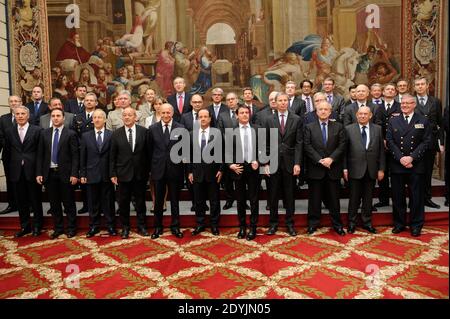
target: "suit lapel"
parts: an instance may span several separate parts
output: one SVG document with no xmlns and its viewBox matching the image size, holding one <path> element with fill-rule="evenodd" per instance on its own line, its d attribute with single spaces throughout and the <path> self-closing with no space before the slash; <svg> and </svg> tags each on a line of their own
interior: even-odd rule
<svg viewBox="0 0 450 319">
<path fill-rule="evenodd" d="M 67 137 L 67 128 L 63 128 L 63 130 L 59 132 L 60 137 L 59 135 L 58 148 L 58 154 L 60 150 L 62 145 Z"/>
<path fill-rule="evenodd" d="M 370 137 L 369 144 L 367 148 L 368 150 L 371 146 L 372 147 L 374 139 L 375 139 L 375 129 L 374 127 L 370 122 L 368 126 L 369 128 L 369 133 Z"/>
</svg>

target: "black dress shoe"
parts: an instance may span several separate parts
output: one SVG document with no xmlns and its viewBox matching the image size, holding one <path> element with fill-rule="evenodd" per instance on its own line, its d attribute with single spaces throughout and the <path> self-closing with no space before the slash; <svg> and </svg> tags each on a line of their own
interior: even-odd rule
<svg viewBox="0 0 450 319">
<path fill-rule="evenodd" d="M 267 235 L 271 236 L 276 234 L 277 230 L 277 226 L 270 226 L 270 227 L 266 233 L 266 235 Z"/>
<path fill-rule="evenodd" d="M 67 234 L 67 238 L 72 238 L 76 236 L 76 231 L 69 231 Z"/>
<path fill-rule="evenodd" d="M 117 236 L 117 232 L 115 228 L 113 227 L 109 227 L 108 230 L 107 230 L 110 236 Z"/>
<path fill-rule="evenodd" d="M 183 238 L 183 234 L 180 230 L 179 228 L 175 228 L 171 230 L 171 232 L 175 237 L 179 238 Z"/>
<path fill-rule="evenodd" d="M 311 227 L 311 226 L 307 228 L 307 233 L 310 235 L 314 234 L 314 232 L 318 229 L 315 227 Z"/>
<path fill-rule="evenodd" d="M 42 232 L 40 228 L 34 228 L 32 235 L 33 237 L 37 237 L 41 235 L 41 231 Z"/>
<path fill-rule="evenodd" d="M 191 206 L 190 210 L 191 212 L 195 212 L 195 207 L 193 206 Z"/>
<path fill-rule="evenodd" d="M 17 211 L 17 208 L 16 208 L 9 206 L 4 209 L 5 210 L 0 211 L 0 215 L 2 215 Z"/>
<path fill-rule="evenodd" d="M 270 211 L 270 206 L 268 204 L 266 207 L 267 212 L 268 211 Z"/>
<path fill-rule="evenodd" d="M 288 226 L 287 228 L 287 232 L 290 236 L 294 237 L 297 236 L 297 232 L 294 228 L 293 226 Z"/>
<path fill-rule="evenodd" d="M 56 239 L 60 236 L 64 234 L 64 232 L 60 231 L 54 231 L 50 236 L 51 239 Z"/>
<path fill-rule="evenodd" d="M 447 198 L 444 203 L 444 206 L 448 207 L 449 205 Z"/>
<path fill-rule="evenodd" d="M 372 212 L 377 212 L 378 211 L 376 207 L 373 205 L 371 209 Z"/>
<path fill-rule="evenodd" d="M 238 232 L 237 238 L 240 239 L 244 239 L 246 236 L 246 227 L 240 227 L 239 234 Z"/>
<path fill-rule="evenodd" d="M 220 233 L 219 228 L 216 226 L 212 226 L 211 229 L 211 233 L 216 236 L 218 236 Z"/>
<path fill-rule="evenodd" d="M 337 227 L 339 228 L 334 228 L 335 231 L 338 235 L 342 236 L 346 236 L 344 235 L 346 234 L 343 228 L 341 227 Z"/>
<path fill-rule="evenodd" d="M 402 232 L 405 231 L 406 228 L 404 227 L 399 227 L 397 226 L 393 228 L 392 231 L 393 234 L 397 234 Z"/>
<path fill-rule="evenodd" d="M 151 234 L 151 239 L 156 239 L 160 237 L 163 233 L 163 228 L 155 228 L 155 229 L 152 235 Z"/>
<path fill-rule="evenodd" d="M 144 237 L 146 237 L 150 236 L 148 232 L 145 228 L 139 228 L 138 230 L 138 234 Z"/>
<path fill-rule="evenodd" d="M 439 209 L 440 207 L 441 206 L 435 203 L 430 199 L 428 199 L 424 201 L 426 202 L 424 203 L 426 207 L 434 208 L 435 209 Z"/>
<path fill-rule="evenodd" d="M 381 201 L 372 206 L 376 207 L 374 208 L 379 208 L 389 206 L 389 202 L 387 201 L 388 202 L 384 201 Z"/>
<path fill-rule="evenodd" d="M 52 213 L 50 209 L 45 213 L 48 215 L 52 215 Z"/>
<path fill-rule="evenodd" d="M 356 229 L 355 225 L 351 225 L 349 226 L 348 227 L 347 232 L 350 234 L 354 234 Z"/>
<path fill-rule="evenodd" d="M 84 206 L 79 210 L 78 211 L 77 213 L 80 214 L 84 214 L 88 213 L 88 209 Z"/>
<path fill-rule="evenodd" d="M 121 233 L 121 238 L 124 239 L 128 239 L 129 237 L 130 230 L 128 228 L 124 228 Z"/>
<path fill-rule="evenodd" d="M 22 229 L 16 233 L 15 233 L 14 237 L 17 238 L 19 238 L 31 233 L 31 229 L 27 228 L 29 229 Z"/>
<path fill-rule="evenodd" d="M 251 208 L 246 202 L 246 210 L 250 210 Z"/>
<path fill-rule="evenodd" d="M 99 228 L 90 228 L 86 235 L 86 238 L 90 238 L 94 236 L 100 232 Z"/>
<path fill-rule="evenodd" d="M 223 207 L 224 210 L 228 210 L 229 209 L 233 206 L 233 201 L 226 201 L 225 205 Z"/>
<path fill-rule="evenodd" d="M 199 234 L 204 231 L 205 231 L 205 227 L 203 226 L 197 226 L 192 232 L 191 234 L 194 236 L 198 235 Z"/>
<path fill-rule="evenodd" d="M 411 235 L 414 237 L 419 237 L 421 234 L 421 229 L 419 228 L 415 228 L 411 230 Z"/>
<path fill-rule="evenodd" d="M 248 233 L 246 238 L 249 242 L 250 241 L 256 238 L 256 227 L 251 227 L 249 233 Z"/>
<path fill-rule="evenodd" d="M 208 205 L 205 205 L 204 209 L 205 211 L 209 211 L 209 209 Z"/>
<path fill-rule="evenodd" d="M 375 234 L 377 233 L 376 229 L 372 226 L 371 225 L 367 226 L 363 226 L 362 228 L 370 233 Z"/>
</svg>

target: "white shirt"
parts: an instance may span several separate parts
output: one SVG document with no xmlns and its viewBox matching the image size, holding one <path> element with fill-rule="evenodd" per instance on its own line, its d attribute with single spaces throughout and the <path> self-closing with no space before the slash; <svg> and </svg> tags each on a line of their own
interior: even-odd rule
<svg viewBox="0 0 450 319">
<path fill-rule="evenodd" d="M 221 105 L 222 104 L 215 105 L 217 104 L 213 104 L 214 114 L 215 112 L 215 118 L 217 118 L 218 117 Z"/>
<path fill-rule="evenodd" d="M 360 131 L 361 135 L 363 131 L 362 128 L 364 126 L 366 127 L 365 132 L 366 130 L 367 139 L 365 147 L 367 149 L 369 145 L 370 141 L 370 134 L 369 123 L 365 125 L 363 125 L 359 124 Z"/>
<path fill-rule="evenodd" d="M 410 113 L 412 114 L 403 114 L 404 119 L 406 120 L 406 116 L 408 116 L 407 122 L 408 124 L 410 123 L 412 118 L 414 114 L 415 113 Z"/>
<path fill-rule="evenodd" d="M 104 128 L 100 130 L 96 130 L 98 129 L 94 128 L 95 132 L 95 137 L 96 141 L 98 137 L 98 132 L 101 132 L 100 136 L 101 136 L 102 143 L 103 143 L 105 135 L 104 136 L 105 128 Z"/>
<path fill-rule="evenodd" d="M 202 133 L 205 132 L 206 143 L 208 143 L 209 139 L 210 127 L 209 127 L 203 130 L 200 126 L 199 131 L 199 133 L 198 142 L 201 149 Z"/>
<path fill-rule="evenodd" d="M 295 94 L 294 96 L 289 98 L 289 108 L 291 108 L 293 104 L 294 98 L 295 100 Z"/>
<path fill-rule="evenodd" d="M 367 101 L 362 102 L 358 101 L 357 100 L 358 107 L 359 109 L 362 105 L 367 106 L 368 106 L 367 103 Z"/>
<path fill-rule="evenodd" d="M 25 138 L 27 131 L 29 127 L 29 123 L 28 122 L 23 126 L 17 125 L 17 128 L 19 136 L 20 138 L 20 132 L 23 131 L 23 138 Z"/>
<path fill-rule="evenodd" d="M 64 128 L 64 125 L 62 125 L 62 126 L 58 128 L 59 140 L 60 141 L 61 139 L 61 135 Z M 51 152 L 53 149 L 53 145 L 54 139 L 56 128 L 54 128 L 52 134 L 52 139 Z M 50 168 L 57 168 L 59 164 L 53 163 L 51 160 Z"/>
<path fill-rule="evenodd" d="M 94 111 L 90 112 L 86 112 L 86 119 L 89 119 L 87 118 L 91 119 L 93 115 L 93 113 Z"/>
<path fill-rule="evenodd" d="M 389 101 L 385 100 L 384 99 L 385 105 L 385 109 L 387 112 L 388 108 L 388 104 L 389 104 L 389 108 L 391 108 L 393 106 L 394 102 L 394 100 Z"/>
<path fill-rule="evenodd" d="M 133 130 L 132 131 L 132 140 L 133 138 L 132 145 L 132 151 L 134 152 L 136 141 L 136 125 L 134 125 L 130 128 L 124 126 L 125 131 L 127 140 L 128 142 L 129 133 L 129 129 Z"/>
<path fill-rule="evenodd" d="M 230 117 L 231 119 L 236 118 L 236 114 L 234 110 L 230 110 Z"/>
<path fill-rule="evenodd" d="M 242 149 L 243 159 L 248 159 L 250 162 L 252 159 L 252 137 L 250 123 L 244 125 L 240 123 L 239 124 L 239 129 Z M 248 148 L 247 153 L 248 151 L 247 156 L 243 155 L 245 154 L 244 140 L 245 142 L 245 134 L 247 134 Z M 245 125 L 246 129 L 243 129 Z"/>
<path fill-rule="evenodd" d="M 80 102 L 84 107 L 84 101 L 83 100 L 79 100 L 77 97 L 77 105 L 80 106 Z"/>
<path fill-rule="evenodd" d="M 173 124 L 173 120 L 170 121 L 170 122 L 166 124 L 165 122 L 161 121 L 162 126 L 163 130 L 163 134 L 165 134 L 165 130 L 168 128 L 169 129 L 169 133 L 170 135 L 172 124 Z M 167 128 L 166 127 L 167 124 Z"/>
<path fill-rule="evenodd" d="M 418 96 L 417 94 L 417 100 L 419 104 L 421 103 L 421 99 L 423 99 L 423 105 L 427 105 L 426 104 L 428 100 L 428 96 L 426 95 L 422 96 Z"/>
</svg>

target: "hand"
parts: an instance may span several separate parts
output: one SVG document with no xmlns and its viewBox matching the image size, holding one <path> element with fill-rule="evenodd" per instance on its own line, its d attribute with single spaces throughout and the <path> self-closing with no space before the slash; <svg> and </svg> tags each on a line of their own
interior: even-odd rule
<svg viewBox="0 0 450 319">
<path fill-rule="evenodd" d="M 216 175 L 217 181 L 218 185 L 219 184 L 222 178 L 223 174 L 220 170 Z"/>
<path fill-rule="evenodd" d="M 440 151 L 442 154 L 445 153 L 445 146 L 441 145 L 439 145 Z"/>
<path fill-rule="evenodd" d="M 386 151 L 387 149 L 387 142 L 388 141 L 384 140 L 384 147 Z"/>
<path fill-rule="evenodd" d="M 72 177 L 71 175 L 70 180 L 71 185 L 76 185 L 78 182 L 78 178 L 73 176 Z"/>
<path fill-rule="evenodd" d="M 191 184 L 193 184 L 194 180 L 193 174 L 191 172 L 188 176 L 188 179 Z"/>
<path fill-rule="evenodd" d="M 270 167 L 269 165 L 265 165 L 264 168 L 264 169 L 266 176 L 270 177 Z"/>
<path fill-rule="evenodd" d="M 82 184 L 86 184 L 87 182 L 87 178 L 83 177 L 80 179 L 81 183 Z"/>
<path fill-rule="evenodd" d="M 299 176 L 301 171 L 301 169 L 300 165 L 295 165 L 293 169 L 293 176 Z"/>
<path fill-rule="evenodd" d="M 323 166 L 328 168 L 329 169 L 330 169 L 333 162 L 333 159 L 331 158 L 325 158 L 319 161 L 319 163 L 323 165 Z"/>
<path fill-rule="evenodd" d="M 382 181 L 383 180 L 385 175 L 384 172 L 385 171 L 378 171 L 378 181 Z"/>
<path fill-rule="evenodd" d="M 36 182 L 40 185 L 44 184 L 43 183 L 43 176 L 37 176 L 36 178 Z"/>
<path fill-rule="evenodd" d="M 400 162 L 404 167 L 409 168 L 411 167 L 407 167 L 413 162 L 413 158 L 410 156 L 405 156 L 400 159 Z M 412 168 L 412 165 L 411 166 Z"/>
<path fill-rule="evenodd" d="M 238 175 L 242 174 L 243 170 L 243 169 L 242 165 L 238 164 L 232 164 L 231 166 L 230 164 L 230 169 L 232 170 Z"/>
<path fill-rule="evenodd" d="M 117 177 L 113 177 L 112 176 L 111 181 L 114 185 L 118 186 L 118 182 Z"/>
<path fill-rule="evenodd" d="M 253 170 L 257 170 L 259 167 L 259 163 L 257 161 L 253 161 L 251 164 L 251 166 Z"/>
<path fill-rule="evenodd" d="M 343 177 L 346 182 L 348 182 L 348 170 L 346 169 L 344 170 L 343 171 Z"/>
</svg>

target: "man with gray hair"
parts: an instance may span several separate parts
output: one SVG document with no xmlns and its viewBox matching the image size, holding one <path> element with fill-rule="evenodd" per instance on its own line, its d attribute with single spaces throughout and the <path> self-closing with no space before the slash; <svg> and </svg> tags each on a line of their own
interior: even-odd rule
<svg viewBox="0 0 450 319">
<path fill-rule="evenodd" d="M 227 110 L 227 107 L 222 101 L 224 97 L 223 95 L 224 93 L 222 89 L 220 88 L 214 88 L 212 91 L 212 101 L 213 103 L 208 107 L 209 111 L 212 116 L 211 127 L 217 127 L 219 115 Z"/>
<path fill-rule="evenodd" d="M 128 90 L 124 90 L 119 93 L 117 100 L 117 108 L 113 111 L 109 112 L 107 117 L 106 128 L 114 132 L 116 130 L 124 126 L 122 115 L 124 109 L 131 106 L 131 94 Z M 136 120 L 138 124 L 141 116 L 141 111 L 136 111 Z"/>
</svg>

